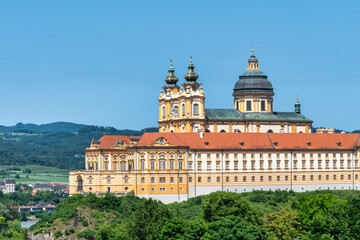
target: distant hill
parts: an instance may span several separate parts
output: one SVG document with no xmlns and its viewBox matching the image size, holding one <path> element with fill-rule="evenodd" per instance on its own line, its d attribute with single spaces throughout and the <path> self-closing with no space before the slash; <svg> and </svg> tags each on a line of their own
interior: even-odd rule
<svg viewBox="0 0 360 240">
<path fill-rule="evenodd" d="M 0 132 L 6 133 L 11 132 L 24 132 L 28 131 L 28 133 L 33 132 L 77 132 L 82 128 L 88 126 L 88 125 L 69 122 L 57 122 L 46 124 L 42 124 L 38 125 L 30 123 L 24 124 L 20 122 L 13 126 L 4 126 L 0 125 Z"/>
<path fill-rule="evenodd" d="M 158 127 L 148 128 L 140 130 L 131 130 L 127 129 L 121 130 L 112 127 L 92 126 L 81 124 L 62 122 L 57 122 L 53 123 L 39 125 L 33 124 L 25 124 L 19 123 L 11 127 L 0 126 L 0 165 L 20 165 L 35 164 L 70 169 L 80 169 L 84 168 L 84 149 L 89 146 L 92 139 L 97 140 L 104 135 L 117 135 L 140 136 L 145 132 L 158 132 Z"/>
</svg>

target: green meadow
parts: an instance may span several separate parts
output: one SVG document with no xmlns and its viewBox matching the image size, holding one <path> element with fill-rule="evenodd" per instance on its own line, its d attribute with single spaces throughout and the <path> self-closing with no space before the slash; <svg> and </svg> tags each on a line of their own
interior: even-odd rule
<svg viewBox="0 0 360 240">
<path fill-rule="evenodd" d="M 26 184 L 47 183 L 59 183 L 68 184 L 69 177 L 69 170 L 37 165 L 16 166 L 12 165 L 0 165 L 0 169 L 7 170 L 11 172 L 9 176 L 15 179 L 16 183 Z M 30 169 L 32 173 L 24 173 L 25 169 Z M 21 170 L 10 170 L 13 168 L 18 168 Z M 20 178 L 14 178 L 18 174 Z M 1 180 L 5 177 L 0 175 Z"/>
</svg>

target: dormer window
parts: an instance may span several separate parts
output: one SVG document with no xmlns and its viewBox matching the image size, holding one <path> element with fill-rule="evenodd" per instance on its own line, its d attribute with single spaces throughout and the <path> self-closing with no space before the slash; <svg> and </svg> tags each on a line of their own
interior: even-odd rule
<svg viewBox="0 0 360 240">
<path fill-rule="evenodd" d="M 337 145 L 340 146 L 341 146 L 341 142 L 337 142 Z"/>
<path fill-rule="evenodd" d="M 205 141 L 205 145 L 208 146 L 211 144 L 207 141 Z"/>
<path fill-rule="evenodd" d="M 274 146 L 278 146 L 278 142 L 274 141 L 276 142 L 273 142 Z"/>
<path fill-rule="evenodd" d="M 240 144 L 240 146 L 244 146 L 244 142 L 242 141 L 238 144 Z"/>
<path fill-rule="evenodd" d="M 311 146 L 311 142 L 307 142 L 307 145 L 310 146 Z"/>
</svg>

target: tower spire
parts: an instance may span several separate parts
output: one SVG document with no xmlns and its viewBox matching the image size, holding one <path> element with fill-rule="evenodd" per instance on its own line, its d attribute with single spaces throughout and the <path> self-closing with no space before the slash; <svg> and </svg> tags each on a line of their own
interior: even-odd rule
<svg viewBox="0 0 360 240">
<path fill-rule="evenodd" d="M 194 70 L 194 68 L 195 68 L 193 63 L 192 62 L 192 56 L 190 56 L 190 63 L 188 67 L 188 71 L 184 77 L 187 81 L 187 83 L 197 82 L 195 81 L 198 79 L 198 75 L 197 74 Z"/>
<path fill-rule="evenodd" d="M 165 79 L 165 81 L 167 84 L 168 85 L 176 85 L 178 81 L 178 78 L 176 77 L 174 72 L 175 72 L 174 68 L 173 67 L 173 63 L 171 58 L 170 62 L 170 66 L 168 70 L 168 75 Z"/>
</svg>

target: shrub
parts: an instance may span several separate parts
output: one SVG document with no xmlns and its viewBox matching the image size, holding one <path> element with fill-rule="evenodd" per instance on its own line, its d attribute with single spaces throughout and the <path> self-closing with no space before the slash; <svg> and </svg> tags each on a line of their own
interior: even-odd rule
<svg viewBox="0 0 360 240">
<path fill-rule="evenodd" d="M 55 239 L 56 238 L 58 238 L 62 236 L 62 231 L 60 230 L 58 230 L 54 232 Z"/>
<path fill-rule="evenodd" d="M 75 229 L 71 227 L 70 229 L 69 227 L 69 232 L 71 233 L 75 233 Z"/>
<path fill-rule="evenodd" d="M 83 238 L 88 240 L 92 240 L 93 239 L 95 234 L 96 234 L 96 232 L 90 229 L 86 229 L 81 232 L 76 235 L 80 238 Z"/>
</svg>

